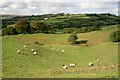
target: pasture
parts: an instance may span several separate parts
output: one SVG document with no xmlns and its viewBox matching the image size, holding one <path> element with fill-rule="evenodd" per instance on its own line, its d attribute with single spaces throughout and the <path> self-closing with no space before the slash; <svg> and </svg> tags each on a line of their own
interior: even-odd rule
<svg viewBox="0 0 120 80">
<path fill-rule="evenodd" d="M 109 40 L 109 34 L 113 31 L 117 29 L 116 26 L 112 26 L 108 27 L 103 27 L 103 30 L 99 31 L 95 31 L 87 33 L 81 33 L 77 35 L 80 38 L 77 40 L 87 39 L 88 41 L 88 46 L 71 46 L 67 41 L 67 39 L 70 34 L 41 34 L 43 33 L 35 34 L 17 35 L 7 36 L 3 36 L 2 41 L 2 49 L 3 63 L 2 65 L 3 69 L 3 73 L 2 77 L 5 78 L 109 78 L 107 77 L 117 78 L 118 76 L 118 43 L 114 43 Z M 68 69 L 64 70 L 61 65 L 69 65 L 71 63 L 76 63 L 76 67 L 70 67 L 68 66 Z M 31 51 L 29 51 L 33 48 L 37 50 L 37 55 L 33 55 Z M 91 61 L 94 65 L 95 66 L 88 67 L 88 63 L 90 63 Z M 21 51 L 18 55 L 17 50 Z M 100 62 L 97 62 L 97 59 L 100 59 Z M 27 47 L 25 48 L 22 46 L 26 45 Z M 28 44 L 24 43 L 28 41 Z M 64 50 L 64 52 L 60 51 Z"/>
</svg>

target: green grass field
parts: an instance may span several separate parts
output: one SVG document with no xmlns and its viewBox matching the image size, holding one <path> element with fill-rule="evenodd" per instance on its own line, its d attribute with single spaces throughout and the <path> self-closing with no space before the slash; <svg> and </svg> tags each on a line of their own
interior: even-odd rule
<svg viewBox="0 0 120 80">
<path fill-rule="evenodd" d="M 3 78 L 51 78 L 101 78 L 110 77 L 114 78 L 114 77 L 118 78 L 118 43 L 114 43 L 109 40 L 109 34 L 113 31 L 117 29 L 116 26 L 109 26 L 108 28 L 104 26 L 103 30 L 99 31 L 95 31 L 87 33 L 82 33 L 78 34 L 79 39 L 77 40 L 87 39 L 88 41 L 88 46 L 84 47 L 80 46 L 71 46 L 67 41 L 67 39 L 70 34 L 31 34 L 21 35 L 7 36 L 3 36 L 2 40 L 3 66 Z M 75 63 L 78 64 L 74 67 L 70 67 L 66 70 L 63 70 L 62 67 L 63 64 L 68 65 L 71 63 Z M 31 51 L 29 51 L 33 48 L 36 49 L 38 55 L 33 55 Z M 90 63 L 90 62 L 94 63 L 94 66 L 90 67 L 88 67 L 88 63 Z M 99 66 L 98 65 L 97 59 L 100 59 Z M 20 54 L 17 53 L 17 50 L 21 50 Z M 39 42 L 41 44 L 35 44 L 35 42 Z M 25 48 L 22 46 L 24 45 L 28 46 Z M 61 50 L 65 50 L 62 54 Z M 50 47 L 53 46 L 54 50 Z M 29 42 L 26 45 L 25 42 Z M 45 45 L 40 45 L 43 44 Z"/>
</svg>

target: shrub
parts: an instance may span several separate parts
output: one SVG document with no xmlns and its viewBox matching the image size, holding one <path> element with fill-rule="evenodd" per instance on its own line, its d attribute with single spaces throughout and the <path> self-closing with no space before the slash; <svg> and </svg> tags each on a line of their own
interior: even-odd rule
<svg viewBox="0 0 120 80">
<path fill-rule="evenodd" d="M 26 20 L 28 19 L 22 19 L 22 18 L 18 20 L 15 24 L 15 28 L 17 33 L 20 34 L 22 33 L 25 34 L 30 32 L 29 28 L 30 30 L 30 23 Z"/>
<path fill-rule="evenodd" d="M 113 32 L 112 32 L 109 37 L 111 41 L 116 42 L 120 42 L 120 31 L 118 30 Z"/>
<path fill-rule="evenodd" d="M 85 27 L 81 27 L 83 28 L 80 28 L 78 32 L 81 33 L 85 33 L 87 30 L 87 28 Z"/>
<path fill-rule="evenodd" d="M 7 27 L 8 35 L 12 35 L 16 34 L 16 30 L 15 30 L 14 26 L 9 26 Z"/>
<path fill-rule="evenodd" d="M 68 43 L 69 41 L 71 45 L 77 44 L 76 43 L 77 38 L 78 39 L 77 35 L 72 34 L 72 36 L 71 34 L 68 38 Z"/>
<path fill-rule="evenodd" d="M 2 31 L 2 36 L 8 35 L 8 33 L 7 28 L 3 28 Z"/>
<path fill-rule="evenodd" d="M 74 29 L 72 28 L 65 28 L 66 33 L 73 33 Z"/>
</svg>

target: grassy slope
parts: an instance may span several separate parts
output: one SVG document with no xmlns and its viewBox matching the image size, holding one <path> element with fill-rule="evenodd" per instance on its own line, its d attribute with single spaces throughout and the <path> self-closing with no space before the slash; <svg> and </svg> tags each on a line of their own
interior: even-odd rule
<svg viewBox="0 0 120 80">
<path fill-rule="evenodd" d="M 34 34 L 9 36 L 4 36 L 3 39 L 3 77 L 49 77 L 76 77 L 74 78 L 82 77 L 86 78 L 87 77 L 117 77 L 118 75 L 116 66 L 112 68 L 111 66 L 113 66 L 117 64 L 118 57 L 118 47 L 117 43 L 113 43 L 109 41 L 108 35 L 117 28 L 113 27 L 112 25 L 109 29 L 105 29 L 101 31 L 96 31 L 88 33 L 82 34 L 78 34 L 79 39 L 88 39 L 89 41 L 90 46 L 86 47 L 75 46 L 71 46 L 66 42 L 69 35 L 70 34 Z M 68 70 L 64 70 L 62 69 L 61 65 L 65 64 L 67 65 L 70 63 L 75 63 L 76 61 L 77 65 L 75 68 L 69 68 Z M 39 54 L 35 56 L 30 52 L 31 47 L 32 49 L 33 47 L 38 50 L 37 52 Z M 95 66 L 91 68 L 90 68 L 87 66 L 89 62 L 91 62 L 95 64 Z M 34 44 L 35 41 L 46 44 L 43 46 Z M 26 41 L 30 43 L 27 46 L 27 48 L 23 48 L 24 42 Z M 101 60 L 100 63 L 100 67 L 98 67 L 98 63 L 95 61 L 99 58 Z M 19 48 L 22 52 L 19 54 L 17 54 L 17 51 Z M 52 43 L 55 49 L 56 50 L 51 49 Z M 66 51 L 63 53 L 60 51 L 64 49 Z M 60 50 L 59 51 L 56 49 L 60 48 Z"/>
</svg>

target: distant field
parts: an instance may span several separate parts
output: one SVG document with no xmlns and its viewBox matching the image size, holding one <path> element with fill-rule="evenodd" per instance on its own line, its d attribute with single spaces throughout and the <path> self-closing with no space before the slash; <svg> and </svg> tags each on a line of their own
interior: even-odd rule
<svg viewBox="0 0 120 80">
<path fill-rule="evenodd" d="M 77 40 L 87 39 L 88 41 L 88 45 L 87 47 L 77 46 L 71 46 L 67 41 L 67 39 L 70 34 L 33 34 L 21 35 L 7 36 L 3 36 L 2 46 L 3 54 L 3 77 L 6 78 L 46 78 L 44 77 L 51 78 L 70 78 L 68 77 L 75 78 L 101 78 L 110 77 L 114 78 L 115 76 L 117 79 L 118 75 L 118 43 L 112 43 L 109 39 L 109 34 L 113 31 L 117 29 L 114 25 L 108 27 L 106 26 L 103 27 L 103 30 L 99 31 L 95 31 L 87 33 L 82 33 L 78 34 L 79 39 Z M 62 67 L 63 64 L 67 65 L 70 63 L 77 63 L 76 67 L 70 67 L 66 70 L 63 70 Z M 33 55 L 31 51 L 30 51 L 32 48 L 37 49 L 37 54 L 39 55 Z M 94 63 L 94 67 L 88 67 L 88 63 L 90 63 L 90 62 Z M 18 48 L 19 50 L 20 48 L 21 52 L 19 55 L 17 52 Z M 100 59 L 99 66 L 98 65 L 97 59 Z M 27 46 L 27 48 L 24 48 L 23 45 Z M 35 44 L 35 42 L 39 42 L 39 44 Z M 61 50 L 65 50 L 62 54 Z M 51 47 L 52 45 L 54 48 L 53 50 Z M 25 42 L 28 42 L 28 44 L 25 44 Z"/>
</svg>

